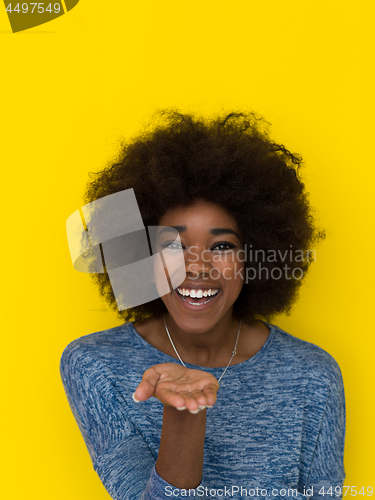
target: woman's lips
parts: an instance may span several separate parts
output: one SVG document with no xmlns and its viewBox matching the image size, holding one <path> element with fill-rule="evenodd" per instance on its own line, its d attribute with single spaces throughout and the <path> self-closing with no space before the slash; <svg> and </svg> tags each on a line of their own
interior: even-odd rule
<svg viewBox="0 0 375 500">
<path fill-rule="evenodd" d="M 184 287 L 181 286 L 176 288 L 180 296 L 187 296 L 191 298 L 197 298 L 210 297 L 215 295 L 218 293 L 219 289 L 218 287 L 212 287 L 208 288 L 200 287 L 198 288 Z"/>
<path fill-rule="evenodd" d="M 177 296 L 183 307 L 191 311 L 198 311 L 206 309 L 211 306 L 214 301 L 216 301 L 217 297 L 221 293 L 220 289 L 213 295 L 204 297 L 194 298 L 187 296 L 182 296 L 176 288 L 174 291 Z"/>
</svg>

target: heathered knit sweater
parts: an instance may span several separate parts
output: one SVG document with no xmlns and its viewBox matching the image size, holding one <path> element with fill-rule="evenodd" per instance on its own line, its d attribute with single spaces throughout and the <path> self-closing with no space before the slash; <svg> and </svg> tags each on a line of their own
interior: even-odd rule
<svg viewBox="0 0 375 500">
<path fill-rule="evenodd" d="M 157 474 L 155 467 L 161 436 L 163 406 L 155 397 L 141 403 L 134 403 L 132 396 L 146 369 L 156 364 L 179 361 L 149 345 L 136 331 L 131 322 L 121 326 L 82 337 L 69 344 L 63 353 L 60 366 L 62 379 L 71 408 L 85 441 L 95 469 L 108 492 L 114 500 L 164 500 L 168 498 L 223 498 L 264 497 L 277 500 L 295 498 L 338 498 L 344 478 L 343 456 L 345 429 L 345 405 L 343 385 L 340 370 L 334 359 L 319 347 L 294 337 L 273 325 L 266 323 L 271 332 L 264 345 L 251 359 L 229 367 L 221 382 L 216 404 L 207 413 L 202 484 L 194 490 L 181 490 L 168 483 Z M 224 369 L 186 365 L 189 367 L 204 370 L 219 378 Z M 330 487 L 334 496 L 327 495 Z"/>
</svg>

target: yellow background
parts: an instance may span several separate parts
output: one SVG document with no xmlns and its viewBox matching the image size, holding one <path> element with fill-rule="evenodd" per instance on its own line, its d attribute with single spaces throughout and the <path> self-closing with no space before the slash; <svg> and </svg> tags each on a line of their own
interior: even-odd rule
<svg viewBox="0 0 375 500">
<path fill-rule="evenodd" d="M 102 500 L 110 498 L 92 468 L 89 456 L 67 402 L 59 376 L 59 360 L 64 347 L 73 339 L 120 323 L 101 301 L 88 275 L 77 273 L 71 264 L 65 231 L 66 218 L 80 206 L 88 172 L 98 170 L 116 153 L 119 137 L 134 135 L 157 108 L 176 106 L 182 110 L 207 114 L 235 110 L 254 110 L 272 123 L 272 136 L 303 156 L 306 163 L 303 174 L 322 227 L 327 228 L 328 238 L 317 248 L 317 257 L 292 316 L 276 318 L 273 322 L 295 335 L 323 347 L 339 362 L 344 378 L 347 406 L 347 431 L 345 455 L 346 485 L 375 486 L 374 457 L 374 330 L 372 324 L 373 301 L 373 184 L 373 21 L 372 2 L 342 0 L 305 2 L 300 0 L 232 1 L 114 1 L 83 0 L 69 13 L 50 23 L 13 35 L 4 9 L 0 5 L 1 83 L 1 132 L 2 298 L 1 377 L 2 384 L 1 439 L 1 498 L 16 500 Z"/>
</svg>

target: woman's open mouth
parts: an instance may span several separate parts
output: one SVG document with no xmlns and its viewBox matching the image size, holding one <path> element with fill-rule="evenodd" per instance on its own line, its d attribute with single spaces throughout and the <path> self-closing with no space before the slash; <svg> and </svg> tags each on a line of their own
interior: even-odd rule
<svg viewBox="0 0 375 500">
<path fill-rule="evenodd" d="M 180 298 L 186 303 L 192 305 L 196 307 L 201 307 L 206 304 L 214 300 L 219 292 L 219 288 L 201 289 L 177 288 L 175 291 Z"/>
</svg>

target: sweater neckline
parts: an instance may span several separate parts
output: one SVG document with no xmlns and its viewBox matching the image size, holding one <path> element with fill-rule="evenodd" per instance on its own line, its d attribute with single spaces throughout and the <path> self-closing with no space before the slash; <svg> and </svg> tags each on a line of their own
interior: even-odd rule
<svg viewBox="0 0 375 500">
<path fill-rule="evenodd" d="M 229 366 L 228 369 L 232 371 L 246 367 L 250 364 L 256 363 L 268 350 L 274 339 L 276 330 L 276 326 L 261 320 L 259 320 L 271 330 L 266 341 L 255 355 L 242 362 Z M 134 326 L 134 322 L 129 322 L 132 332 L 138 340 L 138 342 L 150 350 L 165 358 L 165 362 L 174 362 L 180 364 L 179 360 L 161 351 L 147 342 L 137 331 Z M 191 364 L 192 363 L 185 363 L 188 368 L 201 370 L 213 373 L 222 371 L 226 367 L 209 367 Z"/>
</svg>

